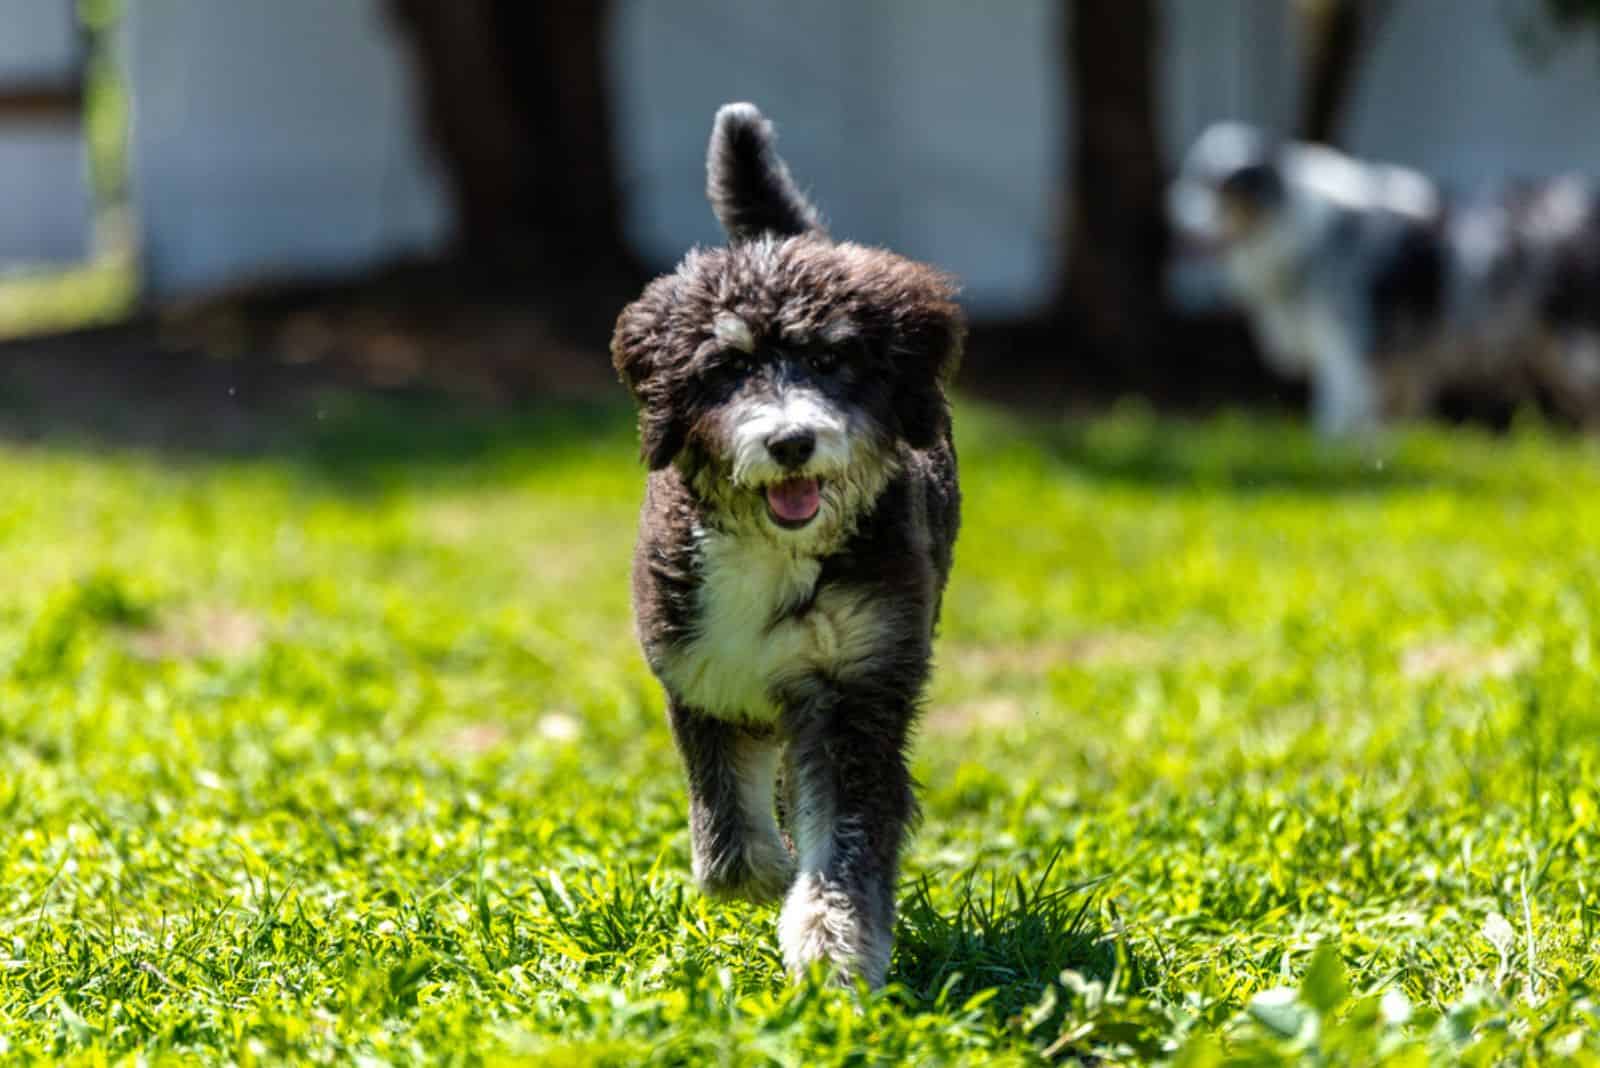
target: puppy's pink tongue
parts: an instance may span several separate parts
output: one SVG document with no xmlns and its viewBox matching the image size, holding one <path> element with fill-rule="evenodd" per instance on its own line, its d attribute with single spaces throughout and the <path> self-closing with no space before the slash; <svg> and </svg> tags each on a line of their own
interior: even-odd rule
<svg viewBox="0 0 1600 1068">
<path fill-rule="evenodd" d="M 794 478 L 770 485 L 767 489 L 767 499 L 769 507 L 775 516 L 787 522 L 804 522 L 815 516 L 820 508 L 820 493 L 818 481 L 814 478 Z"/>
</svg>

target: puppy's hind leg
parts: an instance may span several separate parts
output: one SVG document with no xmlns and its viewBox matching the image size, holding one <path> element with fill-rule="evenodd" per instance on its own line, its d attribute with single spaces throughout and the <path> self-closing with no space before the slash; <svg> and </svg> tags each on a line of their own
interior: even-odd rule
<svg viewBox="0 0 1600 1068">
<path fill-rule="evenodd" d="M 776 900 L 788 887 L 794 875 L 794 861 L 781 837 L 775 816 L 775 783 L 780 752 L 775 731 L 753 729 L 708 716 L 673 702 L 669 714 L 674 738 L 687 770 L 693 876 L 711 896 L 762 901 Z"/>
<path fill-rule="evenodd" d="M 900 847 L 915 810 L 910 777 L 903 754 L 909 711 L 885 714 L 853 702 L 810 702 L 785 717 L 790 738 L 786 774 L 788 825 L 797 849 L 800 870 L 780 915 L 779 938 L 785 963 L 794 974 L 821 960 L 832 965 L 841 979 L 863 978 L 874 988 L 884 983 L 891 955 L 895 917 L 895 895 Z"/>
</svg>

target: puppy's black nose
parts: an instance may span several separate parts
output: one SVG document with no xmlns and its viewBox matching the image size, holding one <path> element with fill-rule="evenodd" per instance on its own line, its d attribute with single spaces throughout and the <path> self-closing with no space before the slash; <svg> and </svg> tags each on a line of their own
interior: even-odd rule
<svg viewBox="0 0 1600 1068">
<path fill-rule="evenodd" d="M 769 454 L 784 468 L 792 470 L 801 466 L 809 460 L 815 450 L 815 434 L 812 430 L 804 428 L 793 428 L 780 431 L 767 439 L 765 443 Z"/>
</svg>

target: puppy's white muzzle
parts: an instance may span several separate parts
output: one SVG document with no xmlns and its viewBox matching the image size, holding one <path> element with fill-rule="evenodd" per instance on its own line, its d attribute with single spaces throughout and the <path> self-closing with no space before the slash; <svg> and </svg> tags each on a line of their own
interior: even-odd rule
<svg viewBox="0 0 1600 1068">
<path fill-rule="evenodd" d="M 842 475 L 851 461 L 848 420 L 826 396 L 810 387 L 792 386 L 780 389 L 776 397 L 735 403 L 732 412 L 732 474 L 734 483 L 747 488 L 758 488 L 797 477 L 826 478 Z M 797 465 L 781 444 L 809 434 L 813 443 L 808 457 Z"/>
</svg>

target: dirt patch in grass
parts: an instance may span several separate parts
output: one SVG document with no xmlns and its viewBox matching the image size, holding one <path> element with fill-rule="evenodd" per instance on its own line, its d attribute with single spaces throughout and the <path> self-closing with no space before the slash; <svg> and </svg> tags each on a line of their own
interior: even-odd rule
<svg viewBox="0 0 1600 1068">
<path fill-rule="evenodd" d="M 458 756 L 477 756 L 495 749 L 509 738 L 509 733 L 502 723 L 487 721 L 463 725 L 449 734 L 444 741 L 444 750 Z"/>
<path fill-rule="evenodd" d="M 1415 645 L 1405 651 L 1401 659 L 1402 672 L 1408 679 L 1441 678 L 1469 679 L 1474 678 L 1508 678 L 1527 663 L 1528 657 L 1526 650 L 1513 647 L 1483 645 L 1457 640 L 1445 639 Z"/>
<path fill-rule="evenodd" d="M 1009 728 L 1024 722 L 1024 712 L 1021 700 L 1008 696 L 1000 696 L 934 707 L 921 721 L 925 731 L 936 734 L 960 734 L 975 730 Z"/>
<path fill-rule="evenodd" d="M 515 732 L 505 723 L 497 721 L 481 721 L 463 724 L 446 735 L 443 744 L 445 751 L 460 757 L 476 757 L 492 751 L 514 740 L 516 734 L 524 732 L 521 727 Z M 537 736 L 548 741 L 562 743 L 575 741 L 582 735 L 582 726 L 578 719 L 564 712 L 550 712 L 541 716 L 533 727 Z"/>
<path fill-rule="evenodd" d="M 264 629 L 259 620 L 243 612 L 222 607 L 210 606 L 182 611 L 158 620 L 151 626 L 129 631 L 126 646 L 133 655 L 143 660 L 160 661 L 217 659 L 234 659 L 258 650 L 264 639 Z"/>
<path fill-rule="evenodd" d="M 1234 659 L 1246 653 L 1242 642 L 1225 636 L 1212 635 L 1159 637 L 1130 631 L 1106 630 L 1080 634 L 1063 640 L 999 645 L 957 645 L 949 647 L 942 656 L 942 667 L 958 673 L 987 676 L 1008 675 L 1043 675 L 1060 666 L 1099 667 L 1128 667 L 1153 666 L 1185 659 Z"/>
</svg>

